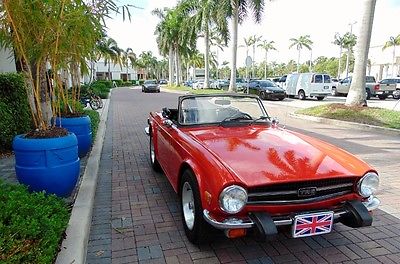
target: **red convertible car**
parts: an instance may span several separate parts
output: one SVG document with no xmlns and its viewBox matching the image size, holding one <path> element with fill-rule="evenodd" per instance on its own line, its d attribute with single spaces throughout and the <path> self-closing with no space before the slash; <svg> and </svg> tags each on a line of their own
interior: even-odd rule
<svg viewBox="0 0 400 264">
<path fill-rule="evenodd" d="M 145 130 L 150 137 L 150 146 L 149 150 L 152 167 L 156 170 L 163 171 L 181 199 L 182 220 L 187 238 L 194 243 L 200 243 L 206 240 L 212 227 L 223 230 L 228 238 L 233 238 L 251 234 L 262 240 L 278 233 L 278 227 L 287 226 L 294 238 L 330 233 L 334 223 L 340 222 L 353 228 L 372 225 L 371 211 L 377 208 L 381 202 L 374 196 L 379 184 L 378 174 L 374 168 L 345 151 L 315 138 L 279 127 L 276 120 L 269 117 L 262 103 L 257 97 L 249 95 L 223 94 L 219 95 L 187 95 L 179 97 L 178 109 L 165 108 L 160 112 L 151 112 L 148 121 L 149 126 Z"/>
</svg>

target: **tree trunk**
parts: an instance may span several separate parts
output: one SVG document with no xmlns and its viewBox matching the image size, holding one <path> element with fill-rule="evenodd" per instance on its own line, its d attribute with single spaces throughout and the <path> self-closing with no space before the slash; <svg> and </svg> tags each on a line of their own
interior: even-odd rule
<svg viewBox="0 0 400 264">
<path fill-rule="evenodd" d="M 348 51 L 347 49 L 346 65 L 346 78 L 348 77 L 349 73 L 349 66 L 350 60 L 351 50 L 350 46 L 347 47 Z"/>
<path fill-rule="evenodd" d="M 205 22 L 204 34 L 205 46 L 205 53 L 204 57 L 205 69 L 205 77 L 204 84 L 203 88 L 209 88 L 209 60 L 210 62 L 209 55 L 210 51 L 209 36 L 209 31 L 208 22 Z"/>
<path fill-rule="evenodd" d="M 255 70 L 254 66 L 255 62 L 255 44 L 253 44 L 253 51 L 252 66 L 252 78 L 255 78 Z"/>
<path fill-rule="evenodd" d="M 239 19 L 238 14 L 239 16 L 238 9 L 238 0 L 231 0 L 232 12 L 232 18 L 233 16 L 232 23 L 232 55 L 231 60 L 232 58 L 231 65 L 231 75 L 229 88 L 229 92 L 235 92 L 236 90 L 236 74 L 237 54 L 238 30 L 238 23 Z"/>
<path fill-rule="evenodd" d="M 265 54 L 265 62 L 264 75 L 264 79 L 268 78 L 267 77 L 267 60 L 268 56 L 267 58 L 268 52 L 266 49 Z"/>
<path fill-rule="evenodd" d="M 298 48 L 298 52 L 297 67 L 297 73 L 299 73 L 300 65 L 300 56 L 301 50 L 302 49 Z"/>
<path fill-rule="evenodd" d="M 339 58 L 338 71 L 337 76 L 338 80 L 340 78 L 341 70 L 341 63 L 342 49 L 343 49 L 342 45 L 340 45 Z"/>
<path fill-rule="evenodd" d="M 179 66 L 180 68 L 179 61 L 179 54 L 177 49 L 175 49 L 175 62 L 176 78 L 175 83 L 178 87 L 180 84 L 180 73 Z"/>
<path fill-rule="evenodd" d="M 168 64 L 169 68 L 169 85 L 172 85 L 174 80 L 174 54 L 173 49 L 171 46 L 169 49 L 169 61 L 168 59 L 169 66 Z"/>
<path fill-rule="evenodd" d="M 364 0 L 364 11 L 360 28 L 360 32 L 356 46 L 356 56 L 353 76 L 352 81 L 346 101 L 346 105 L 353 106 L 358 106 L 367 105 L 366 98 L 365 81 L 366 71 L 366 67 L 368 60 L 368 55 L 369 49 L 375 10 L 376 0 Z"/>
</svg>

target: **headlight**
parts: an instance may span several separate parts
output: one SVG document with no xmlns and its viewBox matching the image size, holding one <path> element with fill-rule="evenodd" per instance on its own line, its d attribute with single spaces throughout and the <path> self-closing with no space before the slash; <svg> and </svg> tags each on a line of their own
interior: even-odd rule
<svg viewBox="0 0 400 264">
<path fill-rule="evenodd" d="M 222 210 L 228 213 L 233 214 L 237 213 L 243 209 L 247 202 L 247 191 L 243 188 L 239 186 L 235 185 L 231 185 L 231 186 L 226 187 L 221 193 L 219 197 L 220 206 Z"/>
<path fill-rule="evenodd" d="M 377 190 L 379 186 L 379 178 L 377 174 L 372 172 L 368 172 L 360 179 L 357 185 L 358 191 L 359 194 L 364 197 L 368 197 L 374 194 Z"/>
</svg>

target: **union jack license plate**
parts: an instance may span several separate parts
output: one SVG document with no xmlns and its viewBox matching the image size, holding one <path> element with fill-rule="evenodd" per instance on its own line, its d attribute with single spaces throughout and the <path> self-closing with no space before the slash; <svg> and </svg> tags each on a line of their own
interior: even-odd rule
<svg viewBox="0 0 400 264">
<path fill-rule="evenodd" d="M 313 213 L 298 215 L 295 216 L 292 231 L 292 236 L 295 238 L 305 237 L 330 233 L 332 229 L 333 221 L 333 212 L 319 212 L 317 213 Z"/>
</svg>

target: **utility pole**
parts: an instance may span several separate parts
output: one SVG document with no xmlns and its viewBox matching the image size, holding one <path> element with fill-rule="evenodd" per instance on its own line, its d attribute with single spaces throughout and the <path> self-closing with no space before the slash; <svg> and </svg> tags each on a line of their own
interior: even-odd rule
<svg viewBox="0 0 400 264">
<path fill-rule="evenodd" d="M 350 44 L 348 44 L 348 49 L 346 63 L 346 78 L 348 77 L 349 73 L 349 62 L 351 53 Z M 357 23 L 357 21 L 355 21 L 353 22 L 348 24 L 350 27 L 350 36 L 352 36 L 353 25 Z"/>
</svg>

